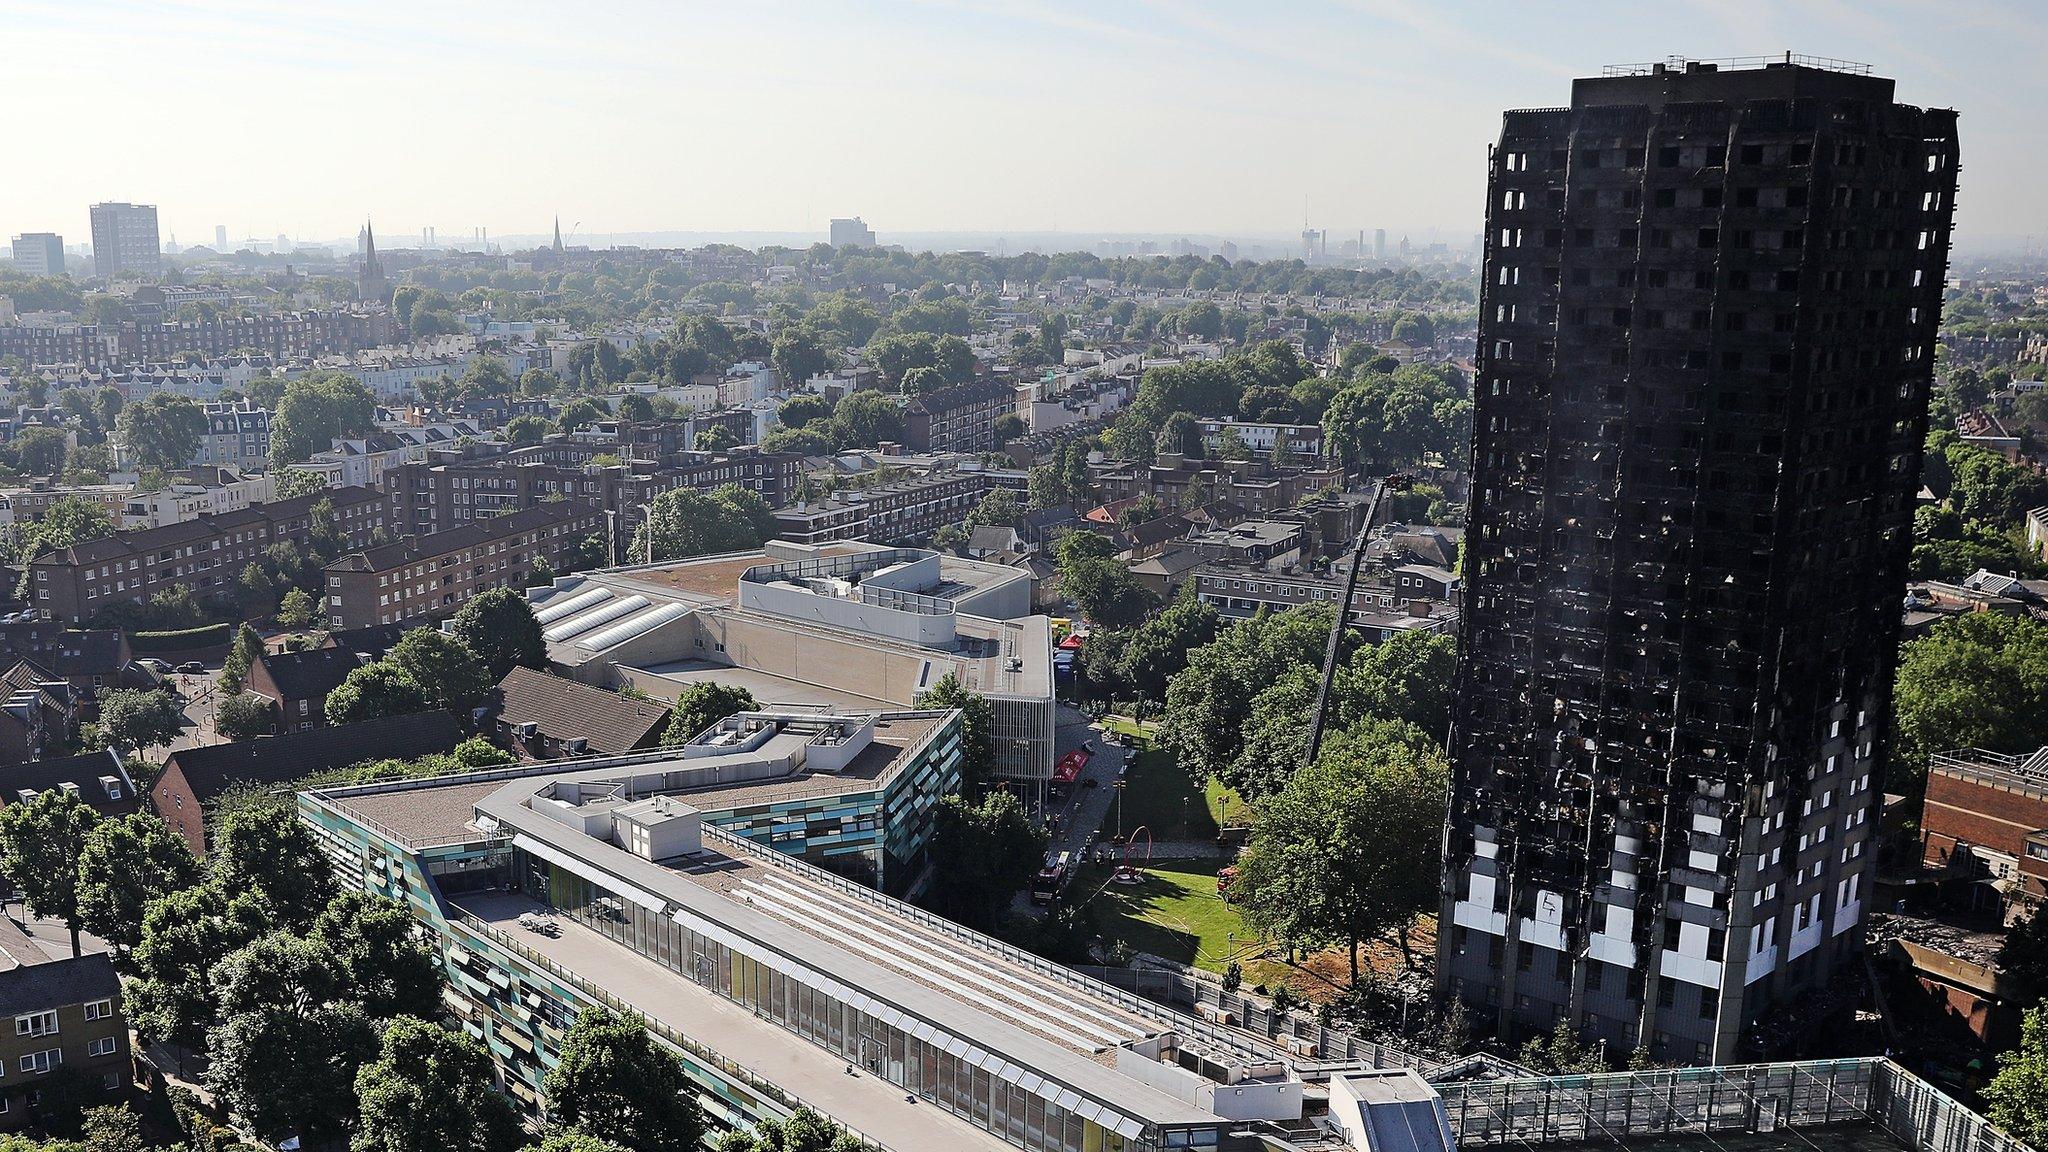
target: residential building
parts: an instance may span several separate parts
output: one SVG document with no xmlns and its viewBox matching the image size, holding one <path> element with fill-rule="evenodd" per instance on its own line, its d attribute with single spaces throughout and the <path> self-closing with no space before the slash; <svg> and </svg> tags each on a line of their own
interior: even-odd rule
<svg viewBox="0 0 2048 1152">
<path fill-rule="evenodd" d="M 36 620 L 0 625 L 0 667 L 24 662 L 39 670 L 45 679 L 63 680 L 75 698 L 88 703 L 88 718 L 94 710 L 90 705 L 103 689 L 155 686 L 157 677 L 135 663 L 126 634 L 116 629 L 76 630 L 59 621 Z"/>
<path fill-rule="evenodd" d="M 671 711 L 668 705 L 646 697 L 632 696 L 523 667 L 513 667 L 494 689 L 485 714 L 491 735 L 501 744 L 526 759 L 538 760 L 623 753 L 655 747 L 665 734 Z"/>
<path fill-rule="evenodd" d="M 211 467 L 191 470 L 184 475 L 197 477 L 197 482 L 175 481 L 166 488 L 150 492 L 135 492 L 127 497 L 120 508 L 120 520 L 123 528 L 129 530 L 160 527 L 241 510 L 271 502 L 275 496 L 276 472 L 267 471 L 244 475 L 234 468 Z"/>
<path fill-rule="evenodd" d="M 25 324 L 0 327 L 0 356 L 16 356 L 33 363 L 75 365 L 96 369 L 121 364 L 162 363 L 188 355 L 215 360 L 250 352 L 282 362 L 348 354 L 391 341 L 395 325 L 388 311 L 336 307 L 296 312 L 233 313 L 192 320 L 129 321 L 116 325 L 78 324 Z"/>
<path fill-rule="evenodd" d="M 245 398 L 245 400 L 207 403 L 201 407 L 209 425 L 202 436 L 197 458 L 191 463 L 203 466 L 217 465 L 244 468 L 267 466 L 270 460 L 270 411 Z"/>
<path fill-rule="evenodd" d="M 0 1127 L 12 1129 L 29 1124 L 47 1077 L 61 1069 L 76 1071 L 93 1102 L 118 1103 L 133 1080 L 131 1052 L 121 984 L 108 952 L 96 949 L 73 957 L 68 942 L 44 944 L 12 919 L 0 917 L 0 1018 L 12 1017 L 12 1027 L 0 1026 Z"/>
<path fill-rule="evenodd" d="M 1281 568 L 1242 562 L 1209 560 L 1191 570 L 1197 596 L 1226 620 L 1247 620 L 1261 611 L 1277 612 L 1307 605 L 1334 604 L 1343 598 L 1344 576 L 1291 567 Z M 1378 644 L 1398 633 L 1411 631 L 1455 635 L 1459 617 L 1455 607 L 1423 596 L 1403 596 L 1385 576 L 1362 580 L 1353 590 L 1346 622 L 1368 644 Z"/>
<path fill-rule="evenodd" d="M 916 394 L 907 402 L 903 413 L 905 445 L 913 452 L 990 452 L 996 450 L 995 422 L 1015 410 L 1014 386 L 1002 380 L 986 379 Z"/>
<path fill-rule="evenodd" d="M 876 235 L 864 222 L 860 217 L 849 218 L 835 218 L 830 221 L 830 243 L 835 247 L 871 248 L 876 247 Z"/>
<path fill-rule="evenodd" d="M 545 503 L 427 535 L 413 536 L 349 553 L 326 566 L 328 624 L 334 628 L 353 628 L 418 621 L 424 623 L 453 614 L 473 596 L 494 588 L 524 589 L 537 562 L 562 570 L 584 538 L 605 529 L 603 512 L 567 500 Z"/>
<path fill-rule="evenodd" d="M 188 588 L 198 599 L 231 595 L 244 567 L 263 558 L 269 546 L 287 541 L 304 550 L 315 538 L 313 508 L 326 504 L 319 526 L 320 535 L 348 548 L 365 548 L 384 528 L 384 501 L 376 492 L 346 487 L 161 527 L 131 531 L 63 548 L 30 563 L 35 609 L 52 619 L 74 624 L 84 622 L 115 603 L 144 603 L 157 592 L 174 587 Z"/>
<path fill-rule="evenodd" d="M 1277 569 L 1292 566 L 1300 561 L 1306 537 L 1305 525 L 1297 521 L 1260 519 L 1241 521 L 1228 527 L 1220 527 L 1187 533 L 1185 544 L 1206 559 L 1261 564 Z"/>
<path fill-rule="evenodd" d="M 207 815 L 220 795 L 239 785 L 284 786 L 314 774 L 374 760 L 414 758 L 451 751 L 463 738 L 461 719 L 447 712 L 428 712 L 311 730 L 287 732 L 266 738 L 177 749 L 168 754 L 162 772 L 151 791 L 152 807 L 181 836 L 196 855 L 206 853 L 209 830 Z"/>
<path fill-rule="evenodd" d="M 1509 1039 L 1562 1028 L 1673 1063 L 1725 1062 L 1750 1051 L 1756 1023 L 1816 1008 L 1811 996 L 1841 965 L 1858 963 L 1891 692 L 1956 179 L 1955 112 L 1896 105 L 1892 80 L 1789 58 L 1758 68 L 1682 63 L 1575 81 L 1569 108 L 1509 112 L 1491 160 L 1464 596 L 1451 742 L 1452 780 L 1438 981 L 1488 1028 Z"/>
<path fill-rule="evenodd" d="M 1196 421 L 1206 453 L 1213 456 L 1222 451 L 1228 439 L 1232 438 L 1252 454 L 1263 459 L 1310 460 L 1323 456 L 1323 431 L 1321 425 L 1209 418 L 1200 418 Z"/>
<path fill-rule="evenodd" d="M 265 698 L 273 708 L 276 732 L 298 732 L 326 726 L 324 708 L 327 696 L 365 662 L 361 654 L 351 648 L 329 647 L 304 651 L 266 652 L 252 663 L 244 680 L 244 691 Z"/>
<path fill-rule="evenodd" d="M 1177 453 L 1159 453 L 1150 465 L 1109 460 L 1089 463 L 1090 479 L 1096 498 L 1106 504 L 1151 495 L 1168 507 L 1187 507 L 1223 499 L 1258 516 L 1287 510 L 1325 490 L 1342 490 L 1347 479 L 1341 465 L 1314 467 L 1296 465 L 1274 466 L 1268 460 L 1226 461 L 1191 459 Z"/>
<path fill-rule="evenodd" d="M 1963 902 L 1977 908 L 1998 910 L 2008 922 L 2048 901 L 2048 747 L 2024 756 L 1967 749 L 1938 754 L 1930 759 L 1921 815 L 1922 863 L 1977 891 Z"/>
<path fill-rule="evenodd" d="M 110 280 L 123 276 L 155 277 L 162 269 L 156 206 L 114 202 L 91 205 L 90 218 L 95 274 L 99 279 Z"/>
<path fill-rule="evenodd" d="M 962 522 L 996 481 L 988 472 L 979 470 L 949 470 L 840 490 L 824 500 L 803 502 L 776 510 L 779 537 L 796 543 L 821 544 L 837 541 L 908 542 L 924 539 L 945 525 Z"/>
<path fill-rule="evenodd" d="M 61 790 L 79 798 L 105 818 L 121 817 L 141 810 L 141 798 L 117 751 L 109 749 L 77 756 L 10 764 L 0 768 L 0 806 L 28 802 L 45 791 Z"/>
<path fill-rule="evenodd" d="M 1030 572 L 927 551 L 847 542 L 814 547 L 773 540 L 758 551 L 582 574 L 530 593 L 554 666 L 570 677 L 603 687 L 630 685 L 651 697 L 670 701 L 694 683 L 709 681 L 746 687 L 763 705 L 874 709 L 913 707 L 919 695 L 949 675 L 990 700 L 995 712 L 995 771 L 1029 786 L 1042 784 L 1052 772 L 1054 719 L 1050 620 L 1032 613 Z"/>
<path fill-rule="evenodd" d="M 67 275 L 62 236 L 54 233 L 26 233 L 14 237 L 11 242 L 14 271 L 29 276 L 62 276 Z"/>
</svg>

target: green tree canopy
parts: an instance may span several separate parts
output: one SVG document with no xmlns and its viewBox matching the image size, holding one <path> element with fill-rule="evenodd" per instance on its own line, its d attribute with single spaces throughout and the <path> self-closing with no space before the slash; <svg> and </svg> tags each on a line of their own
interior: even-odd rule
<svg viewBox="0 0 2048 1152">
<path fill-rule="evenodd" d="M 283 806 L 255 806 L 224 811 L 218 822 L 209 858 L 215 880 L 226 892 L 255 895 L 275 926 L 291 931 L 306 931 L 336 893 L 333 870 L 292 808 Z"/>
<path fill-rule="evenodd" d="M 325 699 L 325 716 L 328 724 L 337 726 L 427 711 L 434 705 L 431 691 L 398 664 L 388 660 L 381 660 L 354 669 Z"/>
<path fill-rule="evenodd" d="M 1027 884 L 1042 864 L 1048 842 L 1046 830 L 1032 822 L 1017 797 L 1007 791 L 988 792 L 977 805 L 959 796 L 943 796 L 935 810 L 930 849 L 934 865 L 926 902 L 934 911 L 971 927 L 992 929 L 1016 892 Z"/>
<path fill-rule="evenodd" d="M 208 976 L 213 963 L 268 931 L 269 919 L 259 895 L 243 892 L 231 898 L 214 882 L 171 892 L 147 905 L 131 964 L 135 978 L 128 992 L 128 1015 L 145 1041 L 199 1046 L 216 1017 Z"/>
<path fill-rule="evenodd" d="M 143 749 L 169 744 L 181 733 L 184 720 L 183 708 L 169 691 L 161 689 L 112 689 L 104 692 L 100 704 L 100 725 L 114 746 Z"/>
<path fill-rule="evenodd" d="M 296 1132 L 306 1144 L 333 1139 L 347 1132 L 357 1117 L 353 1093 L 336 1091 L 336 1084 L 353 1084 L 360 1068 L 376 1056 L 379 1042 L 372 1021 L 361 1007 L 348 1001 L 345 979 L 329 951 L 313 941 L 274 931 L 229 954 L 213 967 L 210 978 L 220 1023 L 208 1032 L 206 1085 L 257 1133 L 273 1141 Z"/>
<path fill-rule="evenodd" d="M 173 470 L 187 467 L 196 458 L 201 440 L 208 426 L 206 416 L 200 406 L 191 398 L 157 391 L 124 408 L 119 418 L 121 440 L 129 453 L 141 466 Z"/>
<path fill-rule="evenodd" d="M 707 493 L 681 487 L 661 494 L 650 505 L 648 515 L 634 536 L 632 551 L 634 559 L 662 561 L 753 549 L 774 535 L 776 528 L 773 514 L 758 494 L 729 483 Z"/>
<path fill-rule="evenodd" d="M 758 705 L 751 693 L 742 687 L 701 680 L 685 688 L 678 696 L 673 706 L 670 720 L 662 738 L 663 747 L 679 747 L 721 720 L 740 712 L 756 710 Z"/>
<path fill-rule="evenodd" d="M 1442 755 L 1420 733 L 1403 734 L 1379 724 L 1335 734 L 1315 763 L 1296 773 L 1262 809 L 1251 844 L 1241 861 L 1235 901 L 1250 925 L 1293 948 L 1316 949 L 1342 944 L 1347 950 L 1352 984 L 1358 981 L 1358 947 L 1366 941 L 1391 933 L 1406 950 L 1406 931 L 1417 916 L 1436 906 L 1438 870 L 1415 865 L 1437 855 L 1448 769 Z"/>
<path fill-rule="evenodd" d="M 34 914 L 63 920 L 69 929 L 74 957 L 81 953 L 80 857 L 90 835 L 101 819 L 78 795 L 52 788 L 27 801 L 0 807 L 0 868 Z"/>
<path fill-rule="evenodd" d="M 2048 744 L 2048 625 L 2027 618 L 1991 613 L 1972 613 L 1938 622 L 1927 635 L 1904 644 L 1894 686 L 1895 736 L 1886 786 L 1914 791 L 1923 782 L 1928 757 L 1936 752 L 1972 747 L 2004 752 L 2024 752 Z"/>
<path fill-rule="evenodd" d="M 514 665 L 542 670 L 546 665 L 546 648 L 541 628 L 524 596 L 509 589 L 494 589 L 476 596 L 454 616 L 452 627 L 454 637 L 482 659 L 491 683 L 496 684 Z"/>
<path fill-rule="evenodd" d="M 2048 1147 L 2048 1004 L 2031 1008 L 2022 1018 L 2022 1040 L 2017 1048 L 1999 1057 L 1998 1071 L 1982 1093 L 1987 1105 L 1987 1117 L 2013 1138 L 2033 1147 Z"/>
<path fill-rule="evenodd" d="M 272 462 L 280 466 L 302 463 L 316 453 L 328 449 L 336 438 L 359 437 L 373 431 L 376 400 L 370 390 L 354 377 L 342 373 L 316 372 L 287 382 L 271 423 Z"/>
<path fill-rule="evenodd" d="M 969 797 L 977 797 L 993 778 L 995 760 L 993 707 L 985 697 L 968 689 L 952 671 L 915 697 L 915 707 L 922 709 L 959 709 L 963 713 L 961 793 Z"/>
<path fill-rule="evenodd" d="M 463 714 L 484 701 L 494 684 L 482 659 L 459 638 L 430 626 L 408 630 L 384 658 L 425 690 L 431 707 Z"/>
<path fill-rule="evenodd" d="M 900 406 L 893 396 L 873 390 L 862 390 L 843 397 L 836 406 L 832 422 L 837 442 L 848 447 L 872 448 L 884 441 L 900 441 L 905 431 Z"/>
<path fill-rule="evenodd" d="M 602 1007 L 584 1010 L 563 1037 L 556 1066 L 547 1071 L 541 1087 L 552 1118 L 567 1127 L 618 1144 L 634 1152 L 695 1152 L 703 1133 L 703 1118 L 678 1057 L 655 1044 L 640 1024 Z"/>
<path fill-rule="evenodd" d="M 515 1152 L 525 1144 L 518 1115 L 508 1099 L 493 1089 L 493 1066 L 489 1051 L 468 1036 L 416 1018 L 400 1017 L 384 1028 L 378 1057 L 359 1068 L 354 1083 L 359 1115 L 350 1152 Z"/>
<path fill-rule="evenodd" d="M 151 902 L 199 882 L 201 868 L 183 839 L 154 814 L 139 812 L 100 822 L 86 835 L 76 863 L 79 916 L 84 927 L 100 938 L 114 944 L 124 957 L 139 944 L 145 913 Z"/>
</svg>

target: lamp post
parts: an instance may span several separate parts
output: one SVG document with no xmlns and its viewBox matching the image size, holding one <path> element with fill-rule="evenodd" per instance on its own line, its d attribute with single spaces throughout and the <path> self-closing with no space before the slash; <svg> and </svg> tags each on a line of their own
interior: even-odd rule
<svg viewBox="0 0 2048 1152">
<path fill-rule="evenodd" d="M 1125 780 L 1120 778 L 1114 782 L 1114 797 L 1116 809 L 1117 840 L 1120 844 L 1123 839 L 1123 825 L 1121 813 L 1121 800 L 1125 787 Z"/>
</svg>

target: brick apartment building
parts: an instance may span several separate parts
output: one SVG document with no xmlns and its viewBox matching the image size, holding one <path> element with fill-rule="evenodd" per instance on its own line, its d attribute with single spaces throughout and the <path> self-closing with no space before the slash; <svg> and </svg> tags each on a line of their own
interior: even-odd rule
<svg viewBox="0 0 2048 1152">
<path fill-rule="evenodd" d="M 329 626 L 336 628 L 358 628 L 449 616 L 477 594 L 495 588 L 524 589 L 537 559 L 560 571 L 565 555 L 581 538 L 604 529 L 604 511 L 582 503 L 560 500 L 349 553 L 326 568 Z"/>
<path fill-rule="evenodd" d="M 913 397 L 904 410 L 905 444 L 914 452 L 982 452 L 996 449 L 995 421 L 1016 409 L 1015 385 L 1002 380 L 983 380 L 930 391 Z"/>
<path fill-rule="evenodd" d="M 185 322 L 128 322 L 120 325 L 0 326 L 0 356 L 17 356 L 31 363 L 102 365 L 165 361 L 190 353 L 211 359 L 249 350 L 281 359 L 344 355 L 389 342 L 397 335 L 390 314 L 382 310 L 334 309 L 232 316 Z"/>
<path fill-rule="evenodd" d="M 15 1129 L 28 1124 L 41 1085 L 60 1068 L 82 1075 L 88 1104 L 116 1103 L 132 1081 L 131 1056 L 120 983 L 109 954 L 99 950 L 71 957 L 68 942 L 53 941 L 47 946 L 11 920 L 0 917 L 0 1017 L 13 1016 L 12 1027 L 0 1026 L 0 1128 Z"/>
<path fill-rule="evenodd" d="M 1105 504 L 1150 495 L 1169 507 L 1184 507 L 1223 499 L 1256 515 L 1285 511 L 1327 489 L 1343 489 L 1346 478 L 1342 466 L 1312 467 L 1289 466 L 1275 467 L 1264 460 L 1236 461 L 1212 461 L 1189 459 L 1177 453 L 1160 453 L 1150 465 L 1115 460 L 1090 465 L 1090 479 L 1096 498 Z M 1197 493 L 1194 500 L 1187 497 L 1191 487 Z"/>
<path fill-rule="evenodd" d="M 776 511 L 779 538 L 809 545 L 849 540 L 888 543 L 919 540 L 948 524 L 962 521 L 998 479 L 988 471 L 946 471 L 839 492 L 827 499 Z"/>
<path fill-rule="evenodd" d="M 2008 919 L 2048 898 L 2048 747 L 2023 757 L 1969 749 L 1939 754 L 1930 759 L 1921 820 L 1923 865 L 1945 871 L 1956 880 L 1985 885 L 1984 904 L 1995 900 Z"/>
<path fill-rule="evenodd" d="M 385 470 L 383 483 L 394 532 L 429 534 L 554 500 L 570 501 L 603 512 L 620 514 L 616 529 L 623 539 L 638 524 L 641 507 L 666 491 L 683 488 L 707 490 L 731 483 L 757 493 L 773 507 L 784 504 L 801 481 L 800 456 L 743 452 L 719 456 L 681 454 L 668 463 L 643 462 L 593 467 L 578 463 L 551 462 L 527 450 L 502 457 L 439 463 L 409 463 Z M 549 445 L 549 451 L 558 457 L 569 450 Z"/>
<path fill-rule="evenodd" d="M 270 545 L 287 541 L 303 548 L 310 542 L 316 505 L 326 502 L 333 511 L 326 524 L 339 533 L 349 549 L 367 548 L 385 528 L 385 504 L 378 492 L 350 486 L 165 526 L 126 532 L 64 548 L 31 562 L 34 607 L 52 619 L 77 624 L 120 602 L 144 603 L 157 592 L 182 585 L 200 599 L 231 594 L 245 565 L 261 560 Z"/>
</svg>

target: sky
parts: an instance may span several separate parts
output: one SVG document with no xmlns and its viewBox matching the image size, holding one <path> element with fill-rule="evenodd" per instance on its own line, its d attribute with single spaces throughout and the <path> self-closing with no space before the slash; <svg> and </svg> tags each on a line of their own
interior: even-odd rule
<svg viewBox="0 0 2048 1152">
<path fill-rule="evenodd" d="M 0 175 L 0 233 L 59 231 L 73 244 L 87 239 L 87 204 L 105 199 L 157 203 L 165 239 L 211 244 L 216 223 L 231 236 L 338 240 L 372 217 L 380 236 L 544 234 L 557 212 L 574 243 L 640 230 L 825 232 L 829 217 L 860 214 L 879 232 L 1005 231 L 1287 236 L 1308 223 L 1342 237 L 1373 228 L 1464 244 L 1480 229 L 1485 156 L 1504 109 L 1566 104 L 1570 79 L 1615 63 L 1797 52 L 1867 62 L 1898 80 L 1901 102 L 1960 109 L 1963 162 L 1957 245 L 2047 241 L 2048 29 L 2035 0 L 1851 3 L 1846 0 L 1524 0 L 1509 4 L 1444 0 L 1095 0 L 902 0 L 898 2 L 586 0 L 582 3 L 274 0 L 0 0 L 12 171 Z"/>
</svg>

